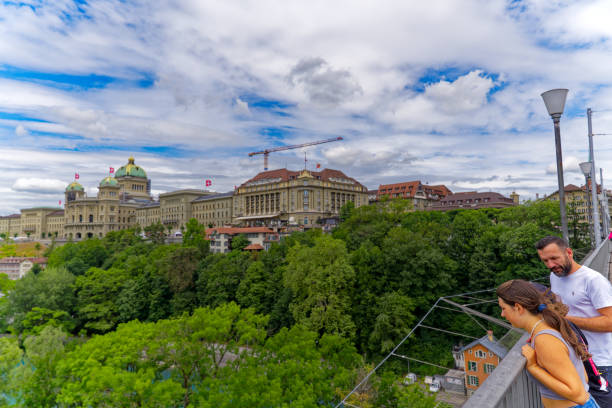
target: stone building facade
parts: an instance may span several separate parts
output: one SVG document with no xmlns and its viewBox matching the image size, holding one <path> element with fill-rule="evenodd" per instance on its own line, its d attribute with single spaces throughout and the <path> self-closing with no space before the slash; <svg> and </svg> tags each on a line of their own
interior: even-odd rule
<svg viewBox="0 0 612 408">
<path fill-rule="evenodd" d="M 514 206 L 518 204 L 519 196 L 513 192 L 513 198 L 509 198 L 495 192 L 460 192 L 458 193 L 450 194 L 436 202 L 431 207 L 432 210 L 445 211 L 460 209 L 500 208 L 504 208 Z"/>
<path fill-rule="evenodd" d="M 3 234 L 8 237 L 13 237 L 18 236 L 21 232 L 21 218 L 20 214 L 10 214 L 12 215 L 4 216 L 0 217 L 0 234 Z"/>
<path fill-rule="evenodd" d="M 411 200 L 412 204 L 414 210 L 424 210 L 430 207 L 440 200 L 453 193 L 445 185 L 434 185 L 422 184 L 419 180 L 413 181 L 380 185 L 376 193 L 376 201 L 380 201 L 384 197 L 392 199 L 399 198 Z"/>
<path fill-rule="evenodd" d="M 97 197 L 87 197 L 82 185 L 75 181 L 68 185 L 65 192 L 64 238 L 78 239 L 103 236 L 109 232 L 128 228 L 137 224 L 137 209 L 154 201 L 150 195 L 151 183 L 143 169 L 135 164 L 134 158 L 130 157 L 127 164 L 118 169 L 114 177 L 108 176 L 102 179 L 98 187 Z"/>
<path fill-rule="evenodd" d="M 318 172 L 305 170 L 301 171 L 292 171 L 283 169 L 261 172 L 237 188 L 234 194 L 234 211 L 233 222 L 237 224 L 253 225 L 271 225 L 298 224 L 307 227 L 316 226 L 317 219 L 338 215 L 341 207 L 348 202 L 353 202 L 356 207 L 368 204 L 368 192 L 366 187 L 338 170 L 326 169 Z"/>
<path fill-rule="evenodd" d="M 218 227 L 232 224 L 233 206 L 234 198 L 233 200 L 234 192 L 227 192 L 229 193 L 213 194 L 199 197 L 192 201 L 192 216 L 198 220 L 198 222 L 208 227 Z"/>
<path fill-rule="evenodd" d="M 144 227 L 160 222 L 170 231 L 181 231 L 192 217 L 207 227 L 240 226 L 280 226 L 285 225 L 302 226 L 307 228 L 319 226 L 320 221 L 339 215 L 340 207 L 351 201 L 357 207 L 368 204 L 368 195 L 366 187 L 338 170 L 326 169 L 319 171 L 294 171 L 283 169 L 261 172 L 231 192 L 219 194 L 197 189 L 183 189 L 160 194 L 157 202 L 150 196 L 151 182 L 144 169 L 135 164 L 134 158 L 130 157 L 127 164 L 118 169 L 114 176 L 106 176 L 99 182 L 97 196 L 88 197 L 83 186 L 75 180 L 66 187 L 64 209 L 47 207 L 24 209 L 20 214 L 0 218 L 0 233 L 38 238 L 55 237 L 67 239 L 80 239 L 103 236 L 107 233 L 136 226 Z"/>
</svg>

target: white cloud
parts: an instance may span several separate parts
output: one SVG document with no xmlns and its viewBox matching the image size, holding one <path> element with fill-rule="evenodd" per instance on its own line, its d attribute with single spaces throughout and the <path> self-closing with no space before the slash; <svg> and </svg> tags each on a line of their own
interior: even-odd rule
<svg viewBox="0 0 612 408">
<path fill-rule="evenodd" d="M 582 175 L 582 172 L 579 166 L 580 160 L 573 156 L 572 156 L 562 158 L 563 169 L 564 173 L 578 173 Z M 546 174 L 557 174 L 557 166 L 556 162 L 549 164 L 546 168 Z"/>
<path fill-rule="evenodd" d="M 287 78 L 290 84 L 294 86 L 301 86 L 311 102 L 325 106 L 334 106 L 350 100 L 357 95 L 362 93 L 362 89 L 358 82 L 348 70 L 342 69 L 333 69 L 323 58 L 307 58 L 299 61 L 291 70 Z"/>
<path fill-rule="evenodd" d="M 17 125 L 15 129 L 15 135 L 19 137 L 24 137 L 29 135 L 29 133 L 27 129 L 22 125 Z"/>
<path fill-rule="evenodd" d="M 214 174 L 217 191 L 227 191 L 262 169 L 261 157 L 246 158 L 247 151 L 338 136 L 346 137 L 342 143 L 308 148 L 309 162 L 340 169 L 371 187 L 398 180 L 418 179 L 447 183 L 455 188 L 484 188 L 544 193 L 556 190 L 556 172 L 546 168 L 555 162 L 552 126 L 538 94 L 557 85 L 571 88 L 566 112 L 561 123 L 567 182 L 581 182 L 575 164 L 586 159 L 586 120 L 576 115 L 588 106 L 603 112 L 594 115 L 594 132 L 611 133 L 612 115 L 606 115 L 612 96 L 610 5 L 607 1 L 557 2 L 534 0 L 510 4 L 504 0 L 433 1 L 429 3 L 386 0 L 382 3 L 342 0 L 279 3 L 271 0 L 249 0 L 238 2 L 159 1 L 154 4 L 108 0 L 78 5 L 68 0 L 38 3 L 36 9 L 14 3 L 0 5 L 3 23 L 0 27 L 0 59 L 4 63 L 0 80 L 0 112 L 17 115 L 0 118 L 0 140 L 8 142 L 0 153 L 0 185 L 13 186 L 19 178 L 57 179 L 66 185 L 77 170 L 88 189 L 95 188 L 110 164 L 118 169 L 133 149 L 138 162 L 147 170 L 157 192 L 199 185 L 204 174 Z M 23 190 L 3 192 L 0 214 L 52 200 L 48 196 Z M 302 168 L 303 155 L 296 151 L 270 156 L 272 167 Z M 603 137 L 595 139 L 597 167 L 611 168 L 612 143 Z M 105 86 L 81 87 L 78 82 L 93 75 L 113 79 Z M 433 71 L 442 74 L 448 69 L 456 79 L 438 79 L 425 84 L 418 79 Z M 138 153 L 141 147 L 170 146 L 177 153 Z M 11 68 L 41 75 L 11 80 Z M 133 85 L 145 77 L 152 85 L 143 88 Z M 283 129 L 281 137 L 260 128 Z M 88 18 L 80 17 L 79 7 L 87 12 Z"/>
<path fill-rule="evenodd" d="M 249 116 L 251 115 L 248 104 L 247 102 L 240 99 L 241 98 L 236 98 L 235 101 L 235 108 L 236 112 L 240 115 L 244 115 Z"/>
<path fill-rule="evenodd" d="M 425 89 L 425 97 L 431 100 L 437 109 L 441 109 L 450 114 L 465 113 L 481 108 L 485 104 L 487 95 L 491 89 L 495 84 L 493 80 L 484 76 L 482 70 L 476 70 L 458 78 L 452 82 L 442 80 L 437 83 L 427 85 Z"/>
<path fill-rule="evenodd" d="M 19 192 L 25 192 L 45 194 L 54 194 L 63 192 L 66 186 L 66 183 L 60 180 L 54 179 L 30 178 L 19 178 L 12 184 L 12 190 Z"/>
</svg>

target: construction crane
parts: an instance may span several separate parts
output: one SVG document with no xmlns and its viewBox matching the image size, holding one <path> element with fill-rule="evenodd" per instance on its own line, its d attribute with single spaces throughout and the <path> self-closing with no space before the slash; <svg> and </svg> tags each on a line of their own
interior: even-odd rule
<svg viewBox="0 0 612 408">
<path fill-rule="evenodd" d="M 247 155 L 250 157 L 260 154 L 264 154 L 264 171 L 268 171 L 268 159 L 269 153 L 274 152 L 287 150 L 305 147 L 315 145 L 332 142 L 343 140 L 343 137 L 335 137 L 337 138 L 332 138 L 324 140 L 305 143 L 296 145 L 284 146 L 262 150 L 263 151 L 252 152 Z"/>
</svg>

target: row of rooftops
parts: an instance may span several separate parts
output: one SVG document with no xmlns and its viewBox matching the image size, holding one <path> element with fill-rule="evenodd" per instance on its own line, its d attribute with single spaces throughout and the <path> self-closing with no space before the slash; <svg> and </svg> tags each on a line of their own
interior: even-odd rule
<svg viewBox="0 0 612 408">
<path fill-rule="evenodd" d="M 37 264 L 46 265 L 47 261 L 47 258 L 41 257 L 7 257 L 3 258 L 0 258 L 0 264 L 20 264 L 25 261 L 30 261 L 34 264 Z"/>
<path fill-rule="evenodd" d="M 388 196 L 392 198 L 400 195 L 403 198 L 415 198 L 419 193 L 423 198 L 430 199 L 442 199 L 453 192 L 444 185 L 433 185 L 423 184 L 417 180 L 415 181 L 403 182 L 399 183 L 378 185 L 379 187 L 376 194 L 378 199 L 384 196 Z"/>
</svg>

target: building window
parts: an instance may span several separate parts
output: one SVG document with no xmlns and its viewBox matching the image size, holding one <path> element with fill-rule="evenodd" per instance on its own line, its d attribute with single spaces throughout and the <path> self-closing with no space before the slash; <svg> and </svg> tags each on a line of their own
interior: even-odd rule
<svg viewBox="0 0 612 408">
<path fill-rule="evenodd" d="M 468 371 L 477 371 L 477 363 L 473 361 L 468 361 Z"/>
<path fill-rule="evenodd" d="M 485 352 L 481 350 L 477 350 L 475 353 L 476 357 L 481 358 L 485 358 L 486 356 L 486 352 Z"/>
<path fill-rule="evenodd" d="M 468 383 L 469 385 L 478 386 L 479 384 L 478 377 L 474 376 L 468 376 Z"/>
<path fill-rule="evenodd" d="M 496 366 L 492 364 L 484 364 L 484 372 L 487 373 L 492 373 Z"/>
</svg>

